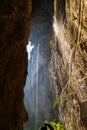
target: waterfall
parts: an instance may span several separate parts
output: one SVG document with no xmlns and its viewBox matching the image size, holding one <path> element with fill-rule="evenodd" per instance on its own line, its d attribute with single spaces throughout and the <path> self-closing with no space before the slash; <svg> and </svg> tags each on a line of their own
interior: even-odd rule
<svg viewBox="0 0 87 130">
<path fill-rule="evenodd" d="M 41 52 L 41 48 L 40 44 L 34 45 L 34 47 L 32 42 L 31 44 L 27 46 L 27 50 L 29 54 L 30 55 L 28 59 L 29 59 L 28 64 L 28 73 L 26 83 L 24 90 L 25 95 L 24 100 L 25 106 L 27 111 L 29 115 L 29 121 L 24 124 L 24 130 L 29 129 L 34 130 L 38 130 L 40 126 L 44 123 L 45 120 L 52 120 L 54 117 L 54 113 L 52 107 L 53 98 L 52 91 L 52 87 L 50 85 L 50 79 L 49 74 L 48 67 L 46 63 L 46 61 L 44 57 L 42 57 Z"/>
<path fill-rule="evenodd" d="M 55 35 L 58 41 L 58 44 L 59 50 L 64 58 L 64 59 L 68 61 L 69 59 L 70 51 L 70 47 L 68 43 L 67 45 L 67 42 L 65 34 L 64 24 L 63 21 L 59 20 L 61 21 L 57 21 L 57 19 L 54 15 L 54 18 L 53 27 Z"/>
<path fill-rule="evenodd" d="M 39 68 L 38 70 L 39 64 L 39 45 L 38 43 L 37 50 L 37 54 L 36 67 L 36 75 L 37 73 L 36 78 L 36 104 L 35 117 L 35 129 L 37 129 L 38 117 L 38 91 L 39 87 L 38 80 L 38 74 Z"/>
</svg>

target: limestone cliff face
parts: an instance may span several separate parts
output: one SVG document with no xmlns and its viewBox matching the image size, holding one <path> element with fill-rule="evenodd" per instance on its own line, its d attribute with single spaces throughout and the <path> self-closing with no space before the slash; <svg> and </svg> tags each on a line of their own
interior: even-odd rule
<svg viewBox="0 0 87 130">
<path fill-rule="evenodd" d="M 23 128 L 23 122 L 27 119 L 27 115 L 23 104 L 23 86 L 24 88 L 27 72 L 27 61 L 26 44 L 28 39 L 30 22 L 31 16 L 30 18 L 31 8 L 31 0 L 13 0 L 15 1 L 9 0 L 2 0 L 4 1 L 0 1 L 0 130 L 22 130 Z"/>
<path fill-rule="evenodd" d="M 65 126 L 67 130 L 87 130 L 87 80 L 87 14 L 87 1 L 85 0 L 55 0 L 54 3 L 54 22 L 53 26 L 54 32 L 52 50 L 52 57 L 51 61 L 50 68 L 54 89 L 56 94 L 56 98 L 57 98 L 59 103 L 58 106 L 59 118 Z"/>
</svg>

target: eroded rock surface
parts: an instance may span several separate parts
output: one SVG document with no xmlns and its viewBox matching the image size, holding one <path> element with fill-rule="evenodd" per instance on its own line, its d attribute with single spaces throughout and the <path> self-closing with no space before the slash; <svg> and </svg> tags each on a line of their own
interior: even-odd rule
<svg viewBox="0 0 87 130">
<path fill-rule="evenodd" d="M 51 71 L 52 78 L 54 89 L 55 89 L 56 97 L 57 98 L 59 103 L 58 105 L 59 117 L 62 122 L 63 122 L 67 130 L 87 130 L 87 81 L 87 14 L 87 2 L 84 0 L 83 1 L 79 0 L 69 0 L 71 1 L 65 0 L 55 0 L 54 3 L 54 23 L 53 25 L 54 29 L 54 33 L 52 49 Z"/>
<path fill-rule="evenodd" d="M 23 128 L 23 122 L 27 119 L 27 115 L 24 107 L 23 100 L 23 86 L 24 88 L 27 72 L 27 61 L 26 44 L 28 39 L 30 22 L 31 16 L 30 18 L 31 10 L 31 0 L 13 0 L 15 1 L 9 0 L 2 0 L 4 1 L 0 1 L 0 130 L 22 130 Z"/>
</svg>

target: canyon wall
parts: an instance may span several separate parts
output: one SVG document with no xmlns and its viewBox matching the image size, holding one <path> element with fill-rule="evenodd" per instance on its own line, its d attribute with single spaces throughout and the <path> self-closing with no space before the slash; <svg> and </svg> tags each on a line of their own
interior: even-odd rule
<svg viewBox="0 0 87 130">
<path fill-rule="evenodd" d="M 52 48 L 52 53 L 51 51 L 52 56 L 50 65 L 50 69 L 52 80 L 52 82 L 58 102 L 57 106 L 58 110 L 58 117 L 61 122 L 65 125 L 66 130 L 87 130 L 87 80 L 87 14 L 87 1 L 85 0 L 54 0 L 54 19 L 53 28 L 54 32 Z"/>
<path fill-rule="evenodd" d="M 23 122 L 27 120 L 27 115 L 24 107 L 23 100 L 24 95 L 23 92 L 23 88 L 25 84 L 27 72 L 27 61 L 26 44 L 28 39 L 30 22 L 31 18 L 31 0 L 13 0 L 15 1 L 9 0 L 2 0 L 4 1 L 0 1 L 0 130 L 22 130 L 23 128 Z"/>
<path fill-rule="evenodd" d="M 58 117 L 60 121 L 64 124 L 67 130 L 87 130 L 87 14 L 87 0 L 54 0 L 54 21 L 53 26 L 54 32 L 52 48 L 52 53 L 51 51 L 52 56 L 50 66 L 50 70 L 52 78 L 52 84 L 54 88 L 56 97 L 58 101 L 57 107 L 58 111 Z M 23 86 L 24 88 L 27 72 L 27 62 L 26 44 L 28 40 L 29 33 L 29 29 L 31 18 L 31 0 L 13 0 L 15 1 L 9 0 L 0 1 L 0 130 L 23 130 L 23 122 L 27 120 L 27 115 L 24 107 L 23 100 L 24 95 L 23 92 Z"/>
</svg>

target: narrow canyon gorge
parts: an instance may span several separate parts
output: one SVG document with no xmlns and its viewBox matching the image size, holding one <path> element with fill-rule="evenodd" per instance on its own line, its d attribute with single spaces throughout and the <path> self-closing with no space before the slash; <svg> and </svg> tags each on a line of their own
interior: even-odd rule
<svg viewBox="0 0 87 130">
<path fill-rule="evenodd" d="M 62 124 L 64 126 L 57 130 L 87 130 L 87 0 L 36 0 L 13 0 L 4 0 L 0 2 L 0 130 L 39 130 L 43 125 L 46 120 Z"/>
</svg>

